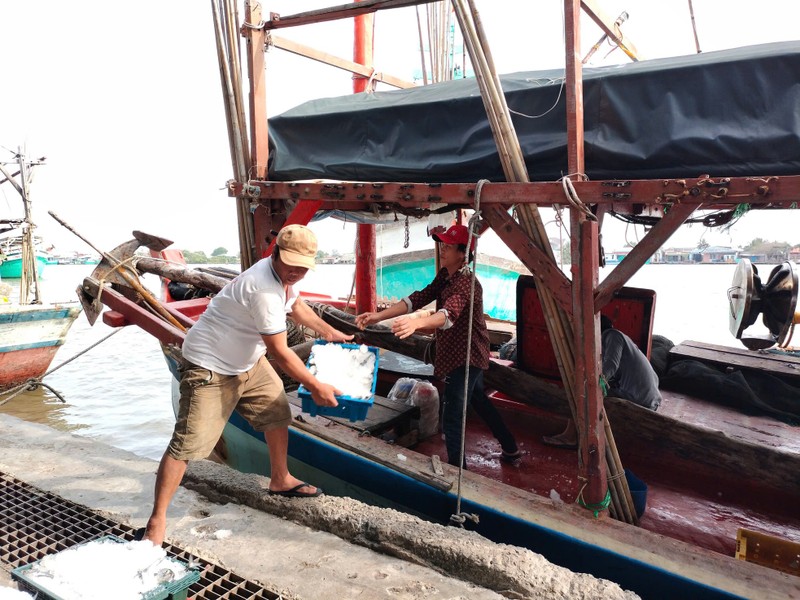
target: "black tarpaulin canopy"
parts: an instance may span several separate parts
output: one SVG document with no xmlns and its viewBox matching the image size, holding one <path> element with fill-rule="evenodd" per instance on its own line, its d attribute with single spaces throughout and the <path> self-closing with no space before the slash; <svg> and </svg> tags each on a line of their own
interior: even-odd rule
<svg viewBox="0 0 800 600">
<path fill-rule="evenodd" d="M 800 174 L 800 42 L 786 42 L 584 70 L 585 161 L 589 179 L 646 179 L 675 177 L 773 175 Z M 505 179 L 475 79 L 465 79 L 404 90 L 357 94 L 311 101 L 270 119 L 270 180 L 326 179 L 359 181 L 456 182 Z M 566 115 L 563 70 L 514 73 L 500 77 L 532 181 L 553 181 L 567 172 Z"/>
</svg>

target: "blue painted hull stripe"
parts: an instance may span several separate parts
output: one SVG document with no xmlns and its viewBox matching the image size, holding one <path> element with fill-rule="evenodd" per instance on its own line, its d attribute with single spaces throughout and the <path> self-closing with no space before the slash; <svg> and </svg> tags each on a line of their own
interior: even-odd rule
<svg viewBox="0 0 800 600">
<path fill-rule="evenodd" d="M 48 320 L 63 319 L 69 316 L 69 309 L 54 309 L 53 310 L 14 312 L 0 314 L 0 324 L 28 322 Z"/>
<path fill-rule="evenodd" d="M 4 313 L 0 314 L 0 324 L 7 323 L 29 322 L 51 320 L 58 320 L 71 318 L 69 309 L 52 309 L 54 310 L 34 311 L 29 311 L 10 313 Z"/>
<path fill-rule="evenodd" d="M 47 347 L 59 346 L 63 344 L 65 340 L 53 340 L 49 341 L 26 344 L 4 346 L 0 347 L 0 354 L 19 351 L 35 349 Z"/>
</svg>

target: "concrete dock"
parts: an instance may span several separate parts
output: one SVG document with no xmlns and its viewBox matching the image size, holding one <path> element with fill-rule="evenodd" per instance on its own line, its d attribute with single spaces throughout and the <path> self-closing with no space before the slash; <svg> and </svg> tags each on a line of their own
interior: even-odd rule
<svg viewBox="0 0 800 600">
<path fill-rule="evenodd" d="M 510 598 L 573 599 L 602 597 L 608 600 L 637 598 L 634 593 L 622 590 L 617 584 L 557 567 L 527 549 L 494 543 L 473 532 L 437 525 L 397 511 L 369 506 L 351 499 L 328 496 L 312 499 L 286 499 L 267 495 L 268 478 L 243 474 L 208 461 L 193 462 L 168 512 L 167 542 L 215 563 L 248 580 L 257 582 L 277 597 L 304 599 L 481 599 Z M 0 472 L 132 527 L 143 527 L 150 512 L 157 462 L 91 440 L 0 414 Z M 0 590 L 11 585 L 7 565 L 0 565 Z"/>
</svg>

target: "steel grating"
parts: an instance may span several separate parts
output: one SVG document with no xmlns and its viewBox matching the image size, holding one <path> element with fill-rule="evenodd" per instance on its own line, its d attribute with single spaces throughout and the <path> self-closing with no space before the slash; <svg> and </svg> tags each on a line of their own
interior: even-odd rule
<svg viewBox="0 0 800 600">
<path fill-rule="evenodd" d="M 49 554 L 107 535 L 113 535 L 129 541 L 134 539 L 135 529 L 97 514 L 86 508 L 48 492 L 43 491 L 0 472 L 0 566 L 8 570 L 34 562 Z M 201 579 L 189 588 L 188 598 L 198 600 L 279 600 L 280 596 L 251 581 L 246 580 L 220 566 L 196 557 L 176 546 L 166 544 L 165 549 L 168 555 L 177 559 L 199 565 Z"/>
</svg>

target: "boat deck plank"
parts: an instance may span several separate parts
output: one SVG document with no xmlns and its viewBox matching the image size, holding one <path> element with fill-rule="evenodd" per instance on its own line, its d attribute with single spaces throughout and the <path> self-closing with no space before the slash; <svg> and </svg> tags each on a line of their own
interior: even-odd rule
<svg viewBox="0 0 800 600">
<path fill-rule="evenodd" d="M 697 360 L 727 368 L 737 368 L 760 372 L 765 372 L 784 379 L 794 384 L 800 383 L 800 358 L 787 353 L 782 353 L 767 351 L 756 352 L 745 349 L 733 348 L 694 341 L 686 341 L 670 349 L 671 360 L 682 359 L 690 359 Z"/>
</svg>

